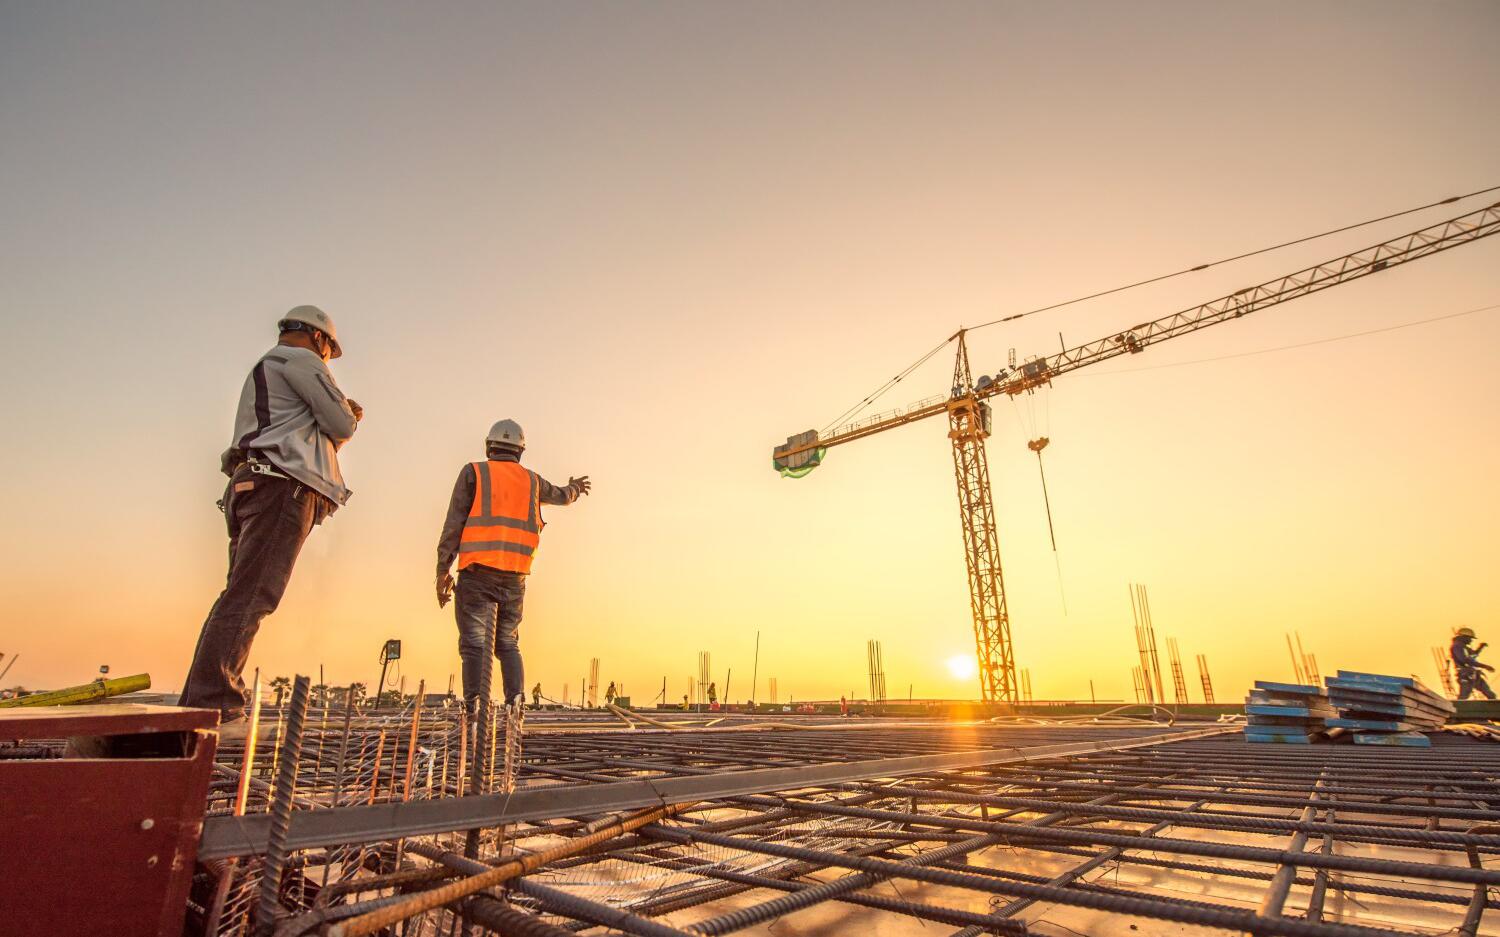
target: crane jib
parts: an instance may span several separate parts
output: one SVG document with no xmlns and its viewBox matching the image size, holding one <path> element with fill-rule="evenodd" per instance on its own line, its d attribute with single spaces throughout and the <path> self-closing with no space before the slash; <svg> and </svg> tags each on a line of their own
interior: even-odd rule
<svg viewBox="0 0 1500 937">
<path fill-rule="evenodd" d="M 1151 345 L 1354 280 L 1500 232 L 1500 202 L 1478 210 L 1333 259 L 1130 328 L 1078 346 L 981 378 L 970 392 L 981 399 L 1003 394 L 1016 395 L 1046 384 L 1063 374 L 1123 355 L 1140 353 Z M 930 398 L 910 407 L 839 427 L 824 436 L 812 431 L 792 437 L 773 451 L 773 463 L 780 472 L 787 461 L 817 454 L 814 466 L 827 448 L 947 412 L 948 397 Z"/>
</svg>

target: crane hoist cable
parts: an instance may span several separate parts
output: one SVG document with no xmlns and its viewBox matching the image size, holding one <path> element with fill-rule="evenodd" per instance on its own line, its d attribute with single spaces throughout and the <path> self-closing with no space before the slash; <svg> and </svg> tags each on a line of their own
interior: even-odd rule
<svg viewBox="0 0 1500 937">
<path fill-rule="evenodd" d="M 1068 610 L 1064 585 L 1060 564 L 1060 554 L 1057 548 L 1047 485 L 1041 452 L 1051 442 L 1048 436 L 1041 436 L 1027 442 L 1028 448 L 1036 454 L 1052 549 L 1060 599 L 1064 615 L 1068 616 Z"/>
<path fill-rule="evenodd" d="M 1041 436 L 1028 442 L 1027 447 L 1036 454 L 1049 532 L 1049 536 L 1053 552 L 1057 552 L 1055 534 L 1042 457 L 1041 452 L 1050 442 L 1050 438 L 1046 436 Z"/>
<path fill-rule="evenodd" d="M 1050 505 L 1050 496 L 1045 473 L 1042 451 L 1050 444 L 1050 384 L 1042 387 L 1029 389 L 1025 394 L 1026 401 L 1025 406 L 1017 399 L 1023 395 L 1009 395 L 1017 420 L 1027 439 L 1027 448 L 1036 455 L 1050 542 L 1053 554 L 1060 601 L 1064 615 L 1068 614 L 1065 588 L 1060 565 L 1060 558 L 1055 535 L 1055 527 Z"/>
<path fill-rule="evenodd" d="M 1027 448 L 1035 454 L 1037 459 L 1052 550 L 1057 551 L 1055 533 L 1043 463 L 1042 452 L 1050 443 L 1050 397 L 1047 386 L 1027 390 L 1024 395 L 1026 401 L 1024 408 L 1019 399 L 1022 395 L 1009 395 L 1015 413 L 1027 440 Z"/>
<path fill-rule="evenodd" d="M 820 432 L 825 434 L 846 420 L 851 418 L 890 390 L 957 338 L 956 334 L 946 339 L 852 406 L 828 423 Z"/>
</svg>

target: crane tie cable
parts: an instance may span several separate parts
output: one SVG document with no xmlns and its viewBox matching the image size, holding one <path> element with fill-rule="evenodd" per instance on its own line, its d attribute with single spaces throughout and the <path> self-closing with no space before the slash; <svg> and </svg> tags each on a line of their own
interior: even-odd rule
<svg viewBox="0 0 1500 937">
<path fill-rule="evenodd" d="M 958 337 L 956 333 L 925 354 L 912 364 L 894 376 L 860 401 L 846 410 L 828 424 L 820 431 L 820 435 L 825 434 L 866 407 L 887 392 Z"/>
<path fill-rule="evenodd" d="M 992 325 L 1018 320 L 1026 317 L 1184 275 L 1337 234 L 1422 211 L 1431 208 L 1455 203 L 1462 200 L 1500 190 L 1500 184 L 1460 195 L 1452 196 L 1420 206 L 1288 241 L 1282 243 L 1145 279 L 1128 284 L 1030 310 L 1006 316 L 970 327 L 970 331 Z"/>
</svg>

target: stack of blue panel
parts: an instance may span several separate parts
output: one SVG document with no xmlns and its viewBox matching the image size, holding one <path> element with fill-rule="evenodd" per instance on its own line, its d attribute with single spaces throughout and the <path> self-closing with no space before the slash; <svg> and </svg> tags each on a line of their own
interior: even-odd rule
<svg viewBox="0 0 1500 937">
<path fill-rule="evenodd" d="M 1336 676 L 1326 678 L 1329 700 L 1338 711 L 1336 716 L 1326 719 L 1327 728 L 1347 730 L 1353 733 L 1353 741 L 1358 744 L 1428 747 L 1431 743 L 1424 732 L 1438 729 L 1446 723 L 1455 710 L 1453 704 L 1412 678 L 1339 670 Z"/>
<path fill-rule="evenodd" d="M 1256 680 L 1254 688 L 1246 697 L 1245 709 L 1247 720 L 1244 735 L 1247 742 L 1308 744 L 1323 737 L 1326 719 L 1333 717 L 1335 712 L 1323 690 L 1315 685 L 1289 684 Z"/>
</svg>

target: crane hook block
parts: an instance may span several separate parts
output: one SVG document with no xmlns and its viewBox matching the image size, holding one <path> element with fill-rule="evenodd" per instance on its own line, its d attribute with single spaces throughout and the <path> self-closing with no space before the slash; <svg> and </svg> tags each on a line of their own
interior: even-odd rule
<svg viewBox="0 0 1500 937">
<path fill-rule="evenodd" d="M 819 434 L 817 430 L 809 430 L 789 437 L 785 445 L 775 447 L 773 451 L 773 467 L 782 477 L 801 478 L 820 465 L 827 448 L 818 446 Z"/>
</svg>

